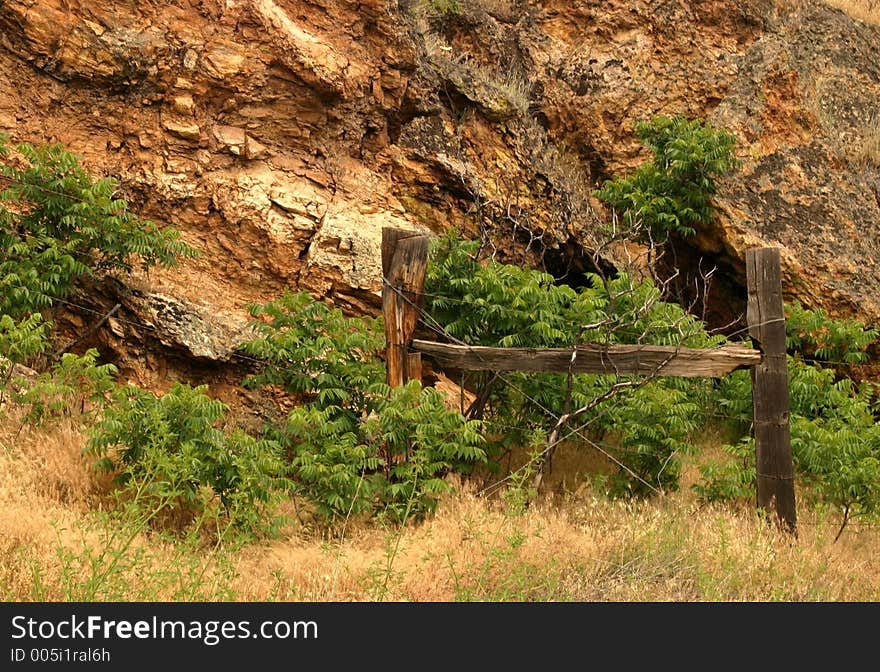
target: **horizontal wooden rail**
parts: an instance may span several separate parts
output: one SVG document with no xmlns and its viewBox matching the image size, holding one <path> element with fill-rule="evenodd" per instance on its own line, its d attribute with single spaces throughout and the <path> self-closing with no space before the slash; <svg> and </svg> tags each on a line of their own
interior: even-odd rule
<svg viewBox="0 0 880 672">
<path fill-rule="evenodd" d="M 637 345 L 608 345 L 586 344 L 571 348 L 510 348 L 445 344 L 414 339 L 411 348 L 429 357 L 442 366 L 470 370 L 517 371 L 635 375 L 679 376 L 684 377 L 722 377 L 737 369 L 755 366 L 762 361 L 761 351 L 735 345 L 699 349 L 669 346 Z"/>
</svg>

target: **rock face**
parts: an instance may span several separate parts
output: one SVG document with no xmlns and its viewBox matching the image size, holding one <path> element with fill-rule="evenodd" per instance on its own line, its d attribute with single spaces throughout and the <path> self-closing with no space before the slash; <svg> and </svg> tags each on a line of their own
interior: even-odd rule
<svg viewBox="0 0 880 672">
<path fill-rule="evenodd" d="M 677 245 L 683 261 L 705 260 L 724 269 L 729 284 L 714 302 L 735 301 L 747 246 L 782 245 L 786 291 L 809 305 L 876 323 L 880 315 L 880 111 L 880 26 L 861 23 L 818 0 L 654 2 L 642 0 L 460 0 L 461 13 L 445 14 L 423 0 L 89 0 L 0 0 L 0 129 L 18 141 L 64 143 L 95 173 L 116 176 L 135 211 L 156 222 L 175 226 L 203 255 L 178 269 L 123 281 L 138 288 L 140 299 L 123 302 L 128 320 L 155 326 L 160 342 L 186 356 L 224 362 L 243 330 L 246 303 L 271 300 L 287 287 L 306 289 L 354 312 L 376 312 L 381 285 L 379 243 L 383 226 L 439 232 L 453 225 L 485 238 L 502 260 L 543 264 L 555 273 L 586 269 L 600 242 L 605 213 L 590 193 L 602 180 L 633 168 L 647 157 L 632 133 L 636 123 L 659 113 L 702 117 L 737 134 L 742 169 L 724 179 L 719 195 L 720 221 Z M 150 382 L 154 367 L 131 365 L 143 382 Z M 108 334 L 120 358 L 138 359 Z M 602 263 L 617 263 L 611 250 Z"/>
</svg>

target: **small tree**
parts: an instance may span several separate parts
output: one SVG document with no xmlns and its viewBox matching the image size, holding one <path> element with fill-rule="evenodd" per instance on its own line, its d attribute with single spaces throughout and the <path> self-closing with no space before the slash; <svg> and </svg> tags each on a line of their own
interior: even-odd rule
<svg viewBox="0 0 880 672">
<path fill-rule="evenodd" d="M 711 198 L 716 192 L 716 178 L 734 168 L 738 163 L 734 156 L 735 137 L 724 130 L 716 130 L 699 120 L 688 120 L 681 116 L 672 117 L 659 116 L 648 122 L 642 122 L 636 125 L 637 135 L 653 154 L 653 160 L 626 177 L 618 177 L 608 181 L 595 195 L 610 205 L 630 225 L 640 221 L 646 229 L 644 235 L 650 235 L 656 242 L 665 239 L 671 231 L 685 236 L 695 234 L 694 226 L 712 220 Z"/>
<path fill-rule="evenodd" d="M 50 306 L 55 299 L 67 296 L 79 278 L 105 270 L 130 270 L 138 262 L 145 268 L 156 265 L 173 266 L 178 258 L 194 256 L 196 251 L 179 240 L 179 233 L 171 228 L 162 229 L 130 212 L 126 201 L 117 197 L 118 182 L 112 178 L 94 179 L 81 167 L 77 158 L 59 145 L 37 147 L 27 143 L 19 144 L 11 152 L 7 137 L 0 135 L 0 184 L 5 187 L 0 193 L 0 314 L 18 318 Z"/>
</svg>

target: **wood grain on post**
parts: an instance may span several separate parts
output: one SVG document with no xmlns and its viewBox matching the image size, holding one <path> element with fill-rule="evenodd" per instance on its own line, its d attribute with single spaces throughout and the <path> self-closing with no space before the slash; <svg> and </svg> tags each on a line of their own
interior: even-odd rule
<svg viewBox="0 0 880 672">
<path fill-rule="evenodd" d="M 411 357 L 408 352 L 408 346 L 419 318 L 419 312 L 427 267 L 429 238 L 424 234 L 387 227 L 382 231 L 382 262 L 383 282 L 382 301 L 385 326 L 387 383 L 392 387 L 400 386 L 412 378 L 421 376 L 419 357 Z"/>
<path fill-rule="evenodd" d="M 747 318 L 750 336 L 763 353 L 762 361 L 751 368 L 754 426 L 756 449 L 756 491 L 757 507 L 769 512 L 773 510 L 790 532 L 796 533 L 796 505 L 794 487 L 794 472 L 791 447 L 789 417 L 790 405 L 786 350 L 785 318 L 782 295 L 780 254 L 778 248 L 757 248 L 746 250 L 747 287 L 748 291 Z"/>
</svg>

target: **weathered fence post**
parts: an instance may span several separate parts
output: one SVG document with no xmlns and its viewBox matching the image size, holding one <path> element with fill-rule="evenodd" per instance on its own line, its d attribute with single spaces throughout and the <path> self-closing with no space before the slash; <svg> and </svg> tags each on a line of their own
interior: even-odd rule
<svg viewBox="0 0 880 672">
<path fill-rule="evenodd" d="M 387 227 L 382 230 L 382 266 L 383 278 L 382 301 L 386 341 L 386 380 L 389 386 L 397 387 L 412 379 L 421 377 L 420 353 L 409 353 L 408 348 L 419 318 L 419 310 L 427 267 L 429 238 L 424 234 Z"/>
<path fill-rule="evenodd" d="M 796 506 L 789 420 L 790 403 L 786 351 L 785 321 L 782 295 L 780 254 L 778 248 L 754 248 L 746 251 L 747 289 L 748 293 L 747 318 L 750 336 L 763 354 L 762 362 L 751 368 L 754 428 L 756 449 L 756 491 L 757 507 L 769 512 L 772 506 L 781 523 L 791 532 L 796 534 Z"/>
</svg>

